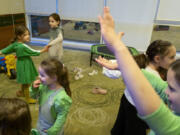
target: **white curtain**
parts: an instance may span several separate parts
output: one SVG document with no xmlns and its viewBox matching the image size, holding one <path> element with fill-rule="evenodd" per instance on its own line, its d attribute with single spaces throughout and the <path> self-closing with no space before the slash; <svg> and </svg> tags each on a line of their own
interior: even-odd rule
<svg viewBox="0 0 180 135">
<path fill-rule="evenodd" d="M 103 10 L 104 0 L 60 0 L 58 1 L 59 13 L 63 19 L 70 20 L 88 21 L 94 22 L 98 22 L 98 15 L 100 15 L 101 14 Z"/>
<path fill-rule="evenodd" d="M 180 0 L 160 0 L 158 12 L 156 20 L 160 20 L 171 21 L 180 21 Z"/>
<path fill-rule="evenodd" d="M 37 15 L 35 14 L 39 15 L 37 14 L 44 15 L 48 15 L 52 13 L 56 12 L 56 2 L 58 1 L 54 0 L 25 0 L 25 9 L 27 14 L 33 14 Z"/>
<path fill-rule="evenodd" d="M 107 6 L 110 7 L 110 10 L 114 18 L 115 18 L 116 28 L 117 31 L 121 31 L 125 32 L 125 35 L 123 39 L 125 43 L 129 46 L 132 46 L 140 50 L 145 51 L 150 42 L 153 28 L 153 24 L 157 6 L 157 1 L 155 0 L 107 0 Z"/>
</svg>

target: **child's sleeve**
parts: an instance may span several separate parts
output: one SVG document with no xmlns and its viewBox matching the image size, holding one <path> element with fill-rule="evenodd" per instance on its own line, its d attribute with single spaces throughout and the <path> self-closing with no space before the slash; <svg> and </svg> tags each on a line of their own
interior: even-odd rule
<svg viewBox="0 0 180 135">
<path fill-rule="evenodd" d="M 29 89 L 31 99 L 32 98 L 37 99 L 39 97 L 40 93 L 41 90 L 43 86 L 41 85 L 40 84 L 39 88 L 33 88 L 32 84 Z"/>
<path fill-rule="evenodd" d="M 67 115 L 69 111 L 70 107 L 72 103 L 72 101 L 67 95 L 66 97 L 60 98 L 56 98 L 54 106 L 56 114 L 56 119 L 54 125 L 50 128 L 48 130 L 48 135 L 58 135 L 58 134 L 62 129 L 66 120 Z"/>
<path fill-rule="evenodd" d="M 159 108 L 154 112 L 153 113 L 146 116 L 141 117 L 140 115 L 140 117 L 149 125 L 150 129 L 151 129 L 158 135 L 180 135 L 180 117 L 175 115 L 175 114 L 172 113 L 166 105 L 162 102 Z"/>
<path fill-rule="evenodd" d="M 166 81 L 164 81 L 160 78 L 149 72 L 145 70 L 142 70 L 143 73 L 150 83 L 155 90 L 156 92 L 165 103 L 169 102 L 168 101 L 167 96 L 165 93 L 166 88 L 167 90 L 168 85 Z"/>
<path fill-rule="evenodd" d="M 27 45 L 25 44 L 22 45 L 25 46 L 18 50 L 22 52 L 17 53 L 20 55 L 18 56 L 39 56 L 40 54 L 40 50 L 37 50 L 33 49 Z"/>
<path fill-rule="evenodd" d="M 62 42 L 63 40 L 62 32 L 59 32 L 58 36 L 56 37 L 58 38 L 53 39 L 55 40 L 50 41 L 48 45 L 53 45 L 59 43 L 57 42 Z"/>
<path fill-rule="evenodd" d="M 15 52 L 14 45 L 15 44 L 11 44 L 9 45 L 5 48 L 1 50 L 0 51 L 2 54 L 9 54 Z"/>
</svg>

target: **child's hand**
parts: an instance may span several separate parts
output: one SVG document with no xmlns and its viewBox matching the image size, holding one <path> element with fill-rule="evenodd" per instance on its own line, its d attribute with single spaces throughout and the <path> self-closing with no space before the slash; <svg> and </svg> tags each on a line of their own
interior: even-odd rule
<svg viewBox="0 0 180 135">
<path fill-rule="evenodd" d="M 41 53 L 49 51 L 47 50 L 52 46 L 50 45 L 46 45 L 41 51 Z"/>
<path fill-rule="evenodd" d="M 106 59 L 101 57 L 100 55 L 99 57 L 94 60 L 102 66 L 107 68 L 111 70 L 115 70 L 119 67 L 118 66 L 117 62 L 114 63 Z"/>
<path fill-rule="evenodd" d="M 33 84 L 33 88 L 38 88 L 41 83 L 40 79 L 38 79 L 34 81 Z"/>
<path fill-rule="evenodd" d="M 47 45 L 44 47 L 44 51 L 47 52 L 51 46 L 52 45 Z"/>
<path fill-rule="evenodd" d="M 110 13 L 109 8 L 105 7 L 104 8 L 104 12 L 103 16 L 99 16 L 99 20 L 101 28 L 101 33 L 104 40 L 107 45 L 107 46 L 112 52 L 116 52 L 115 51 L 119 45 L 119 41 L 120 42 L 122 37 L 124 34 L 125 33 L 121 32 L 118 34 L 116 34 L 115 30 L 115 26 L 114 21 Z"/>
</svg>

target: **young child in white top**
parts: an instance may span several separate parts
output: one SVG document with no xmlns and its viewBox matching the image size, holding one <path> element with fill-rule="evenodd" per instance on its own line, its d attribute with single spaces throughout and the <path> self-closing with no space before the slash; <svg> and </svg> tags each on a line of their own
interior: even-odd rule
<svg viewBox="0 0 180 135">
<path fill-rule="evenodd" d="M 50 30 L 50 35 L 49 33 L 50 38 L 50 42 L 47 44 L 51 46 L 48 51 L 49 57 L 53 57 L 57 59 L 62 61 L 63 51 L 63 44 L 62 46 L 63 38 L 63 31 L 60 25 L 61 20 L 59 15 L 56 13 L 52 13 L 49 17 L 49 24 L 51 29 Z"/>
</svg>

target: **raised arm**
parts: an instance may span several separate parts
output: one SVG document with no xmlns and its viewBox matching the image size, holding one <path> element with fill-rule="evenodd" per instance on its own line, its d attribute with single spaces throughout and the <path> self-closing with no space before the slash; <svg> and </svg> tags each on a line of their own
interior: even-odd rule
<svg viewBox="0 0 180 135">
<path fill-rule="evenodd" d="M 108 48 L 115 54 L 118 64 L 118 66 L 120 70 L 121 71 L 127 87 L 135 103 L 137 109 L 140 115 L 147 115 L 152 113 L 157 110 L 160 106 L 161 101 L 160 99 L 152 87 L 144 76 L 126 47 L 122 41 L 120 37 L 122 37 L 123 33 L 116 34 L 115 31 L 114 25 L 114 21 L 111 15 L 110 16 L 109 8 L 105 7 L 104 9 L 104 13 L 102 17 L 100 15 L 99 19 L 101 27 L 101 33 L 103 38 L 106 43 Z"/>
</svg>

